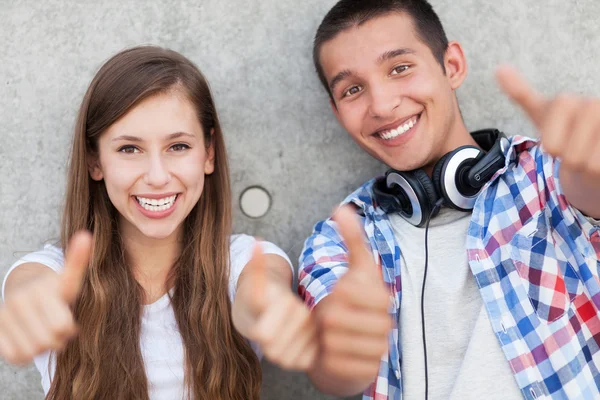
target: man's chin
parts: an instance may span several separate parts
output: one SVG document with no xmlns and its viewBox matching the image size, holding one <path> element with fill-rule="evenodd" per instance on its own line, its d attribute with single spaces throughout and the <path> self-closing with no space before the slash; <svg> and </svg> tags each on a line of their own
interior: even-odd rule
<svg viewBox="0 0 600 400">
<path fill-rule="evenodd" d="M 424 160 L 413 158 L 410 160 L 405 160 L 411 156 L 407 153 L 406 155 L 398 156 L 394 158 L 388 158 L 381 161 L 385 164 L 390 168 L 399 171 L 410 171 L 421 168 L 425 167 L 426 163 Z M 400 161 L 396 158 L 401 158 L 400 157 L 404 159 Z"/>
</svg>

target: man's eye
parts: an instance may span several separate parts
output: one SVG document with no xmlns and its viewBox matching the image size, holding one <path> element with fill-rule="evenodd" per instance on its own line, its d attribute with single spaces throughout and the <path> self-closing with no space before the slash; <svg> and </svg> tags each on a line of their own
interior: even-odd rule
<svg viewBox="0 0 600 400">
<path fill-rule="evenodd" d="M 359 86 L 354 86 L 345 91 L 343 95 L 344 97 L 351 96 L 361 91 Z"/>
<path fill-rule="evenodd" d="M 407 65 L 399 65 L 401 66 L 396 66 L 392 71 L 391 75 L 396 75 L 401 73 L 405 71 L 409 68 Z"/>
</svg>

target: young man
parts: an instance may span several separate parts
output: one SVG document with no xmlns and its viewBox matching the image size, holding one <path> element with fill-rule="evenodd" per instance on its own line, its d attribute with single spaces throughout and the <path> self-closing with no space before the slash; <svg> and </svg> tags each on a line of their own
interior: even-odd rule
<svg viewBox="0 0 600 400">
<path fill-rule="evenodd" d="M 365 399 L 432 399 L 591 398 L 600 397 L 600 279 L 598 274 L 600 246 L 600 101 L 563 95 L 547 100 L 532 90 L 517 72 L 507 67 L 498 70 L 499 85 L 532 119 L 539 131 L 540 141 L 519 136 L 503 139 L 494 133 L 471 135 L 463 122 L 455 93 L 468 72 L 461 44 L 448 41 L 438 17 L 426 0 L 341 0 L 330 10 L 316 33 L 313 59 L 338 121 L 363 149 L 395 170 L 383 180 L 371 180 L 347 197 L 333 219 L 318 222 L 300 257 L 299 291 L 313 311 L 320 330 L 320 355 L 308 375 L 323 392 L 344 396 L 363 393 Z M 452 164 L 461 151 L 476 153 Z"/>
</svg>

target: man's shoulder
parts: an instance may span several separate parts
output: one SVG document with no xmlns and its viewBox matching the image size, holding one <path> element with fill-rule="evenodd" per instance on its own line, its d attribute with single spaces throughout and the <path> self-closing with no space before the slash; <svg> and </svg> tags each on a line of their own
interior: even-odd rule
<svg viewBox="0 0 600 400">
<path fill-rule="evenodd" d="M 530 177 L 535 174 L 537 169 L 544 164 L 552 160 L 550 157 L 544 153 L 540 146 L 539 139 L 520 135 L 516 135 L 508 138 L 509 144 L 505 150 L 505 167 L 497 176 L 506 178 L 511 177 L 517 174 L 530 175 Z"/>
<path fill-rule="evenodd" d="M 539 139 L 531 137 L 520 135 L 515 135 L 508 138 L 509 142 L 509 145 L 505 151 L 506 163 L 507 165 L 514 161 L 519 162 L 519 158 L 523 153 L 530 154 L 535 154 L 539 152 L 540 148 L 540 143 Z"/>
<path fill-rule="evenodd" d="M 373 196 L 373 185 L 376 179 L 375 177 L 364 183 L 351 193 L 344 198 L 338 205 L 340 206 L 347 205 L 354 205 L 360 218 L 363 218 L 367 215 L 371 215 L 377 211 Z M 305 249 L 318 245 L 323 247 L 326 243 L 337 245 L 340 240 L 339 234 L 331 217 L 328 217 L 317 222 L 314 226 L 312 234 L 305 242 Z"/>
<path fill-rule="evenodd" d="M 341 205 L 350 204 L 351 203 L 364 210 L 374 206 L 373 185 L 377 178 L 372 178 L 360 186 L 346 197 L 341 203 Z"/>
</svg>

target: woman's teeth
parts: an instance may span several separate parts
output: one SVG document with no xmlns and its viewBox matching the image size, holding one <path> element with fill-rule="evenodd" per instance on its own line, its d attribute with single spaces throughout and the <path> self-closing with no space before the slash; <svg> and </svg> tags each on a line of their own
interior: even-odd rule
<svg viewBox="0 0 600 400">
<path fill-rule="evenodd" d="M 178 195 L 174 195 L 172 196 L 160 199 L 149 199 L 141 197 L 135 196 L 139 204 L 146 210 L 155 212 L 162 211 L 166 210 L 172 207 Z"/>
<path fill-rule="evenodd" d="M 379 135 L 382 139 L 389 140 L 393 139 L 405 133 L 411 129 L 417 122 L 419 116 L 414 116 L 395 129 L 387 131 L 380 132 Z"/>
</svg>

